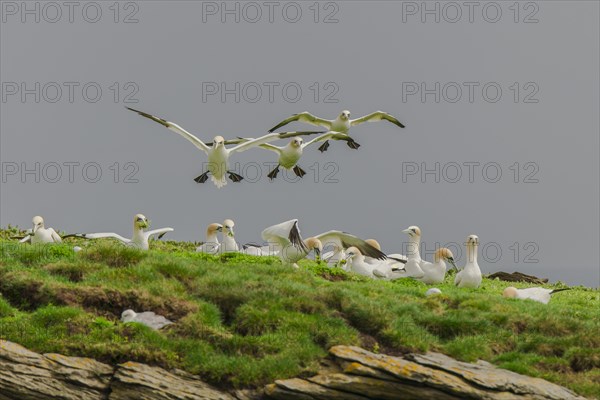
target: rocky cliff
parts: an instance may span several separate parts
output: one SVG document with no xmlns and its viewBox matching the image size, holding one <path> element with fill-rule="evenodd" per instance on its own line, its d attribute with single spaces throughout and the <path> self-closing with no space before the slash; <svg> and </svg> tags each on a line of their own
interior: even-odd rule
<svg viewBox="0 0 600 400">
<path fill-rule="evenodd" d="M 414 354 L 398 357 L 376 354 L 357 347 L 337 346 L 330 349 L 330 358 L 318 375 L 308 378 L 296 378 L 277 381 L 261 390 L 231 392 L 218 389 L 204 382 L 198 377 L 179 370 L 167 371 L 163 369 L 133 362 L 112 366 L 87 358 L 71 357 L 55 354 L 38 354 L 14 343 L 0 340 L 0 400 L 62 399 L 67 400 L 123 400 L 128 399 L 173 400 L 296 399 L 300 400 L 321 399 L 425 399 L 581 399 L 577 395 L 564 388 L 546 381 L 521 375 L 497 368 L 486 362 L 480 361 L 474 364 L 460 362 L 438 353 Z"/>
</svg>

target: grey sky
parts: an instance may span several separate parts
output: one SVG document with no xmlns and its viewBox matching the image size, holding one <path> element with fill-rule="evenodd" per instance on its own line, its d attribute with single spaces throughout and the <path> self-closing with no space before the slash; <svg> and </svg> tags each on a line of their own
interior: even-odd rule
<svg viewBox="0 0 600 400">
<path fill-rule="evenodd" d="M 461 16 L 455 24 L 456 9 L 439 2 L 440 22 L 430 13 L 421 23 L 421 2 L 361 1 L 321 2 L 316 24 L 314 2 L 298 2 L 303 16 L 294 24 L 296 4 L 274 3 L 274 23 L 269 23 L 268 7 L 257 1 L 263 15 L 253 24 L 257 11 L 239 2 L 240 23 L 231 15 L 210 14 L 222 3 L 147 1 L 120 4 L 117 24 L 113 2 L 99 3 L 103 16 L 94 24 L 96 7 L 83 1 L 74 8 L 72 24 L 64 7 L 60 19 L 54 10 L 38 2 L 40 22 L 22 11 L 20 2 L 2 2 L 1 61 L 2 96 L 0 122 L 2 166 L 0 224 L 28 226 L 34 214 L 44 215 L 47 225 L 67 231 L 113 231 L 129 235 L 132 216 L 139 211 L 151 219 L 154 227 L 173 226 L 176 240 L 202 240 L 206 224 L 234 218 L 239 242 L 259 241 L 262 228 L 296 217 L 305 236 L 336 228 L 379 240 L 387 252 L 402 251 L 406 237 L 400 231 L 410 225 L 420 225 L 429 259 L 436 244 L 464 243 L 467 234 L 477 234 L 488 253 L 479 260 L 484 273 L 515 270 L 573 284 L 599 286 L 599 240 L 599 3 L 591 1 L 520 2 L 517 16 L 514 2 L 476 3 L 469 23 L 469 9 L 462 5 Z M 125 104 L 174 121 L 207 141 L 219 133 L 227 137 L 260 135 L 290 114 L 306 110 L 324 118 L 333 118 L 344 108 L 357 117 L 379 109 L 392 113 L 408 126 L 404 131 L 386 122 L 356 126 L 350 133 L 363 146 L 357 152 L 336 141 L 325 154 L 308 148 L 300 165 L 309 173 L 302 182 L 267 182 L 268 166 L 263 165 L 259 182 L 230 183 L 220 191 L 209 182 L 200 186 L 192 180 L 201 173 L 205 156 L 181 137 L 124 109 Z M 37 161 L 51 180 L 55 175 L 51 162 L 61 164 L 63 176 L 55 183 L 35 182 L 35 176 L 8 175 L 13 166 L 33 168 Z M 249 176 L 255 174 L 255 164 L 276 160 L 273 153 L 257 149 L 234 156 Z M 212 82 L 232 88 L 240 82 L 240 101 L 205 93 Z M 103 172 L 99 183 L 88 183 L 82 178 L 82 165 L 97 161 Z M 415 167 L 433 169 L 438 162 L 441 177 L 402 174 Z M 408 94 L 423 83 L 430 89 L 440 82 L 438 104 L 432 95 Z M 137 183 L 124 183 L 128 161 L 138 165 Z M 21 83 L 41 96 L 38 104 L 31 93 L 22 102 Z M 69 183 L 67 162 L 77 162 L 73 183 Z M 113 163 L 119 162 L 119 183 L 114 183 Z M 103 91 L 99 101 L 92 103 L 96 86 Z M 262 88 L 262 97 L 252 103 L 257 85 Z M 473 163 L 473 183 L 469 182 L 467 163 Z M 326 175 L 334 170 L 336 183 L 325 182 Z M 269 101 L 268 85 L 275 85 L 273 103 Z M 62 97 L 52 104 L 58 86 L 62 87 Z M 131 12 L 138 23 L 122 23 Z M 499 8 L 503 12 L 497 23 L 490 22 Z M 338 23 L 322 22 L 331 12 Z M 500 100 L 493 102 L 496 88 L 503 90 Z M 297 87 L 303 90 L 297 102 L 292 102 Z M 69 102 L 68 84 L 73 87 L 73 103 Z M 456 165 L 461 166 L 462 177 L 456 179 Z M 469 87 L 474 87 L 473 102 L 469 102 Z M 459 86 L 463 97 L 453 103 Z M 296 123 L 288 128 L 313 129 Z M 328 94 L 339 103 L 324 102 Z M 36 1 L 25 3 L 35 11 Z M 87 100 L 81 91 L 87 82 Z M 315 81 L 320 89 L 315 102 Z M 494 182 L 499 166 L 502 176 Z"/>
</svg>

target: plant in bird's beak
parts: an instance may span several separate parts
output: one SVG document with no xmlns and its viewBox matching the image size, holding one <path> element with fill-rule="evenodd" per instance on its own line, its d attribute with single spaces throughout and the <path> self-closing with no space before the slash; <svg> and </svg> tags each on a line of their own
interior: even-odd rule
<svg viewBox="0 0 600 400">
<path fill-rule="evenodd" d="M 315 249 L 314 252 L 315 250 L 315 261 L 320 264 L 321 262 L 321 253 L 319 249 Z"/>
<path fill-rule="evenodd" d="M 234 237 L 234 233 L 232 229 L 229 229 L 227 233 L 227 236 L 232 237 Z"/>
</svg>

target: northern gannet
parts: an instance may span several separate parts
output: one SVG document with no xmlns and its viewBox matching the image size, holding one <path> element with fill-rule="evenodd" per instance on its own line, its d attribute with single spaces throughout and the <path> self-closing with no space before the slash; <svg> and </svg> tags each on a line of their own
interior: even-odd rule
<svg viewBox="0 0 600 400">
<path fill-rule="evenodd" d="M 401 232 L 408 234 L 409 238 L 409 243 L 407 249 L 407 254 L 406 256 L 399 254 L 391 254 L 387 257 L 391 257 L 395 259 L 404 261 L 404 268 L 392 272 L 389 276 L 390 279 L 409 278 L 407 277 L 416 278 L 422 278 L 424 275 L 421 265 L 422 261 L 419 250 L 421 237 L 421 231 L 419 227 L 415 226 L 411 226 Z"/>
<path fill-rule="evenodd" d="M 301 137 L 294 137 L 285 147 L 280 147 L 269 143 L 260 145 L 260 147 L 269 150 L 276 152 L 279 156 L 278 160 L 278 164 L 267 176 L 272 180 L 277 177 L 280 166 L 288 170 L 293 170 L 296 176 L 302 178 L 306 173 L 297 163 L 301 157 L 304 149 L 312 144 L 333 138 L 340 137 L 336 140 L 344 140 L 349 141 L 353 140 L 346 135 L 341 135 L 336 132 L 328 132 L 305 143 Z"/>
<path fill-rule="evenodd" d="M 482 281 L 482 276 L 481 271 L 477 262 L 477 255 L 479 240 L 476 235 L 468 235 L 466 246 L 467 250 L 467 259 L 465 267 L 459 272 L 457 274 L 454 282 L 456 286 L 468 288 L 478 288 Z"/>
<path fill-rule="evenodd" d="M 239 250 L 238 244 L 235 240 L 235 234 L 233 229 L 234 225 L 234 221 L 230 219 L 226 219 L 223 223 L 223 228 L 221 232 L 222 236 L 222 242 L 220 248 L 220 252 L 238 252 Z"/>
<path fill-rule="evenodd" d="M 292 122 L 296 121 L 308 123 L 316 126 L 320 126 L 324 127 L 330 131 L 336 132 L 343 136 L 331 137 L 331 139 L 338 140 L 342 137 L 349 138 L 349 131 L 351 127 L 366 122 L 370 122 L 386 120 L 402 128 L 406 127 L 400 121 L 388 113 L 381 111 L 377 111 L 357 119 L 350 119 L 350 111 L 345 110 L 340 113 L 336 119 L 332 120 L 328 120 L 317 117 L 306 111 L 292 116 L 284 120 L 268 131 L 272 132 Z M 353 140 L 346 140 L 349 147 L 356 150 L 360 145 Z M 319 148 L 320 151 L 326 151 L 329 145 L 327 140 Z"/>
<path fill-rule="evenodd" d="M 538 287 L 528 288 L 522 289 L 518 289 L 514 287 L 506 287 L 503 292 L 503 296 L 507 298 L 526 299 L 530 299 L 544 304 L 548 304 L 551 298 L 551 295 L 558 292 L 571 289 L 569 288 L 554 289 L 549 289 Z"/>
<path fill-rule="evenodd" d="M 155 330 L 158 330 L 168 325 L 173 324 L 173 322 L 167 319 L 163 316 L 158 315 L 153 312 L 147 311 L 148 312 L 137 313 L 130 309 L 123 311 L 121 317 L 121 321 L 124 323 L 135 322 L 143 324 Z"/>
<path fill-rule="evenodd" d="M 293 219 L 267 228 L 262 232 L 262 238 L 277 250 L 280 257 L 286 263 L 294 264 L 298 261 L 304 258 L 313 250 L 315 251 L 316 259 L 319 262 L 324 245 L 332 245 L 338 248 L 348 248 L 354 246 L 361 250 L 362 253 L 374 258 L 385 259 L 386 255 L 356 236 L 340 231 L 329 231 L 313 237 L 303 240 L 299 231 L 297 219 Z"/>
<path fill-rule="evenodd" d="M 353 246 L 352 246 L 345 250 L 346 271 L 352 272 L 375 279 L 383 279 L 387 278 L 387 273 L 381 273 L 385 270 L 381 267 L 387 267 L 387 260 L 379 260 L 379 264 L 371 263 L 366 262 L 365 257 L 359 249 Z"/>
<path fill-rule="evenodd" d="M 425 292 L 425 296 L 429 297 L 430 296 L 437 295 L 442 293 L 440 289 L 436 288 L 430 288 Z"/>
<path fill-rule="evenodd" d="M 196 251 L 199 252 L 211 254 L 216 254 L 219 250 L 220 243 L 217 236 L 218 232 L 221 232 L 223 227 L 221 224 L 215 223 L 211 223 L 213 224 L 208 225 L 206 232 L 206 241 L 196 248 Z"/>
<path fill-rule="evenodd" d="M 446 265 L 444 261 L 447 261 L 457 269 L 452 252 L 447 248 L 439 248 L 434 254 L 434 263 L 423 261 L 421 262 L 420 267 L 423 272 L 423 276 L 415 279 L 427 284 L 432 284 L 443 283 L 446 272 Z"/>
<path fill-rule="evenodd" d="M 212 181 L 219 189 L 227 184 L 226 175 L 234 182 L 240 182 L 244 177 L 229 170 L 229 158 L 232 153 L 245 151 L 252 148 L 280 138 L 280 133 L 271 133 L 255 139 L 232 141 L 227 144 L 222 136 L 215 136 L 211 146 L 206 144 L 195 136 L 176 124 L 163 119 L 141 111 L 126 107 L 126 108 L 154 121 L 177 133 L 189 141 L 208 156 L 208 163 L 207 170 L 193 180 L 198 183 L 204 183 L 208 178 L 210 172 Z M 233 147 L 229 148 L 224 147 L 230 143 L 237 143 Z"/>
<path fill-rule="evenodd" d="M 44 221 L 41 216 L 35 216 L 32 220 L 33 227 L 31 231 L 23 238 L 18 242 L 22 243 L 29 242 L 32 244 L 57 243 L 61 243 L 62 240 L 59 234 L 52 228 L 45 228 Z M 73 234 L 68 236 L 74 236 Z"/>
<path fill-rule="evenodd" d="M 101 233 L 81 234 L 76 236 L 88 239 L 111 238 L 116 239 L 126 245 L 144 250 L 149 250 L 149 238 L 154 235 L 160 235 L 159 237 L 168 232 L 172 232 L 173 228 L 168 227 L 149 231 L 143 231 L 150 225 L 148 220 L 143 214 L 136 214 L 133 221 L 133 235 L 131 240 L 114 233 Z"/>
</svg>

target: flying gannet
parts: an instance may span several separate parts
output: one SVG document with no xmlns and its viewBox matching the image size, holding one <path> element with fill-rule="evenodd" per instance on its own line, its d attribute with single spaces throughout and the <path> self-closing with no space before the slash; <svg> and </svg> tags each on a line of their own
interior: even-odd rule
<svg viewBox="0 0 600 400">
<path fill-rule="evenodd" d="M 514 287 L 506 287 L 503 292 L 503 296 L 507 298 L 526 299 L 530 299 L 544 304 L 548 304 L 551 299 L 551 295 L 561 291 L 570 290 L 570 288 L 553 289 L 549 289 L 538 287 L 528 288 L 522 289 L 518 289 Z"/>
<path fill-rule="evenodd" d="M 443 283 L 446 273 L 446 265 L 444 261 L 447 261 L 455 267 L 458 270 L 455 264 L 452 252 L 447 248 L 439 248 L 434 254 L 434 263 L 423 261 L 420 265 L 420 267 L 423 272 L 423 276 L 415 279 L 427 284 L 432 284 Z"/>
<path fill-rule="evenodd" d="M 459 272 L 457 274 L 454 282 L 456 286 L 468 288 L 478 288 L 482 281 L 482 274 L 477 261 L 477 257 L 479 238 L 475 235 L 468 235 L 466 246 L 467 250 L 467 259 L 465 267 Z"/>
<path fill-rule="evenodd" d="M 158 330 L 168 325 L 173 324 L 173 322 L 162 316 L 150 311 L 139 313 L 137 313 L 130 309 L 123 311 L 121 317 L 121 321 L 125 323 L 135 322 L 143 324 L 155 330 Z"/>
<path fill-rule="evenodd" d="M 262 238 L 277 250 L 280 257 L 284 262 L 295 265 L 296 262 L 306 257 L 311 251 L 315 250 L 316 260 L 320 263 L 320 256 L 323 249 L 324 245 L 331 245 L 341 248 L 357 247 L 362 253 L 374 258 L 385 259 L 386 255 L 373 247 L 361 239 L 353 235 L 344 232 L 332 230 L 304 240 L 302 238 L 299 231 L 297 219 L 293 219 L 267 228 L 262 232 Z"/>
<path fill-rule="evenodd" d="M 296 121 L 308 123 L 316 126 L 320 126 L 324 127 L 330 131 L 337 132 L 338 136 L 331 137 L 331 139 L 338 140 L 344 137 L 349 138 L 349 131 L 352 126 L 358 125 L 364 122 L 373 122 L 382 120 L 386 120 L 402 128 L 406 127 L 400 121 L 388 113 L 381 111 L 377 111 L 357 119 L 350 119 L 350 111 L 344 109 L 335 120 L 328 120 L 317 117 L 306 111 L 292 116 L 284 120 L 268 131 L 272 132 L 292 122 Z M 353 149 L 357 149 L 361 146 L 353 140 L 346 140 L 349 147 Z M 326 151 L 329 145 L 327 140 L 319 148 L 320 151 Z"/>
<path fill-rule="evenodd" d="M 148 231 L 143 230 L 148 228 L 150 223 L 144 215 L 140 214 L 136 214 L 133 221 L 133 235 L 131 240 L 114 233 L 99 233 L 79 234 L 76 236 L 88 239 L 111 238 L 116 239 L 128 246 L 134 247 L 143 250 L 149 250 L 149 238 L 154 235 L 159 235 L 159 239 L 164 233 L 171 232 L 175 229 L 169 227 Z"/>
<path fill-rule="evenodd" d="M 29 242 L 32 244 L 57 243 L 61 243 L 62 240 L 59 234 L 52 228 L 45 228 L 44 221 L 41 216 L 35 216 L 32 220 L 33 227 L 26 236 L 22 238 L 19 242 L 22 243 Z M 74 236 L 73 234 L 68 236 Z"/>
<path fill-rule="evenodd" d="M 223 223 L 223 228 L 221 232 L 222 236 L 222 242 L 219 251 L 222 252 L 238 252 L 239 250 L 238 244 L 235 240 L 235 234 L 233 229 L 234 225 L 234 221 L 230 219 L 226 219 Z"/>
<path fill-rule="evenodd" d="M 126 107 L 126 108 L 154 121 L 175 132 L 189 141 L 208 156 L 208 163 L 207 170 L 193 180 L 198 183 L 203 183 L 207 181 L 210 173 L 212 182 L 219 188 L 227 185 L 226 174 L 232 182 L 240 182 L 244 177 L 229 170 L 229 158 L 232 153 L 245 151 L 252 148 L 280 138 L 280 133 L 271 133 L 255 139 L 246 139 L 227 142 L 222 136 L 215 136 L 211 145 L 206 144 L 195 136 L 176 124 L 163 119 L 141 111 Z M 227 148 L 226 144 L 235 144 L 232 148 Z"/>
<path fill-rule="evenodd" d="M 217 235 L 217 233 L 222 231 L 223 226 L 217 223 L 213 223 L 208 226 L 206 232 L 206 241 L 196 248 L 196 251 L 199 252 L 211 254 L 216 254 L 219 250 L 220 244 Z"/>
<path fill-rule="evenodd" d="M 275 152 L 279 155 L 278 164 L 267 176 L 272 180 L 276 178 L 279 172 L 279 168 L 282 167 L 288 170 L 293 170 L 296 176 L 302 178 L 306 173 L 297 163 L 301 157 L 304 149 L 312 144 L 330 139 L 340 137 L 336 140 L 344 140 L 349 141 L 353 140 L 346 135 L 341 135 L 336 132 L 328 132 L 305 143 L 301 137 L 294 137 L 285 147 L 280 147 L 269 143 L 260 145 L 260 147 Z"/>
</svg>

